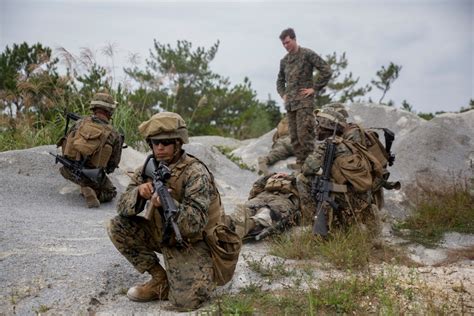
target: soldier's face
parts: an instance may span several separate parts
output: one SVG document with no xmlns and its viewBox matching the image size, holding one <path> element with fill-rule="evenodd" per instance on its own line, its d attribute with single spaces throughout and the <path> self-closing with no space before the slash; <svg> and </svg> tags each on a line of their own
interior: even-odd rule
<svg viewBox="0 0 474 316">
<path fill-rule="evenodd" d="M 292 39 L 288 36 L 286 36 L 282 41 L 282 43 L 285 49 L 290 53 L 292 53 L 296 51 L 297 47 L 296 38 Z"/>
<path fill-rule="evenodd" d="M 177 145 L 176 144 L 176 140 L 173 140 L 166 139 L 162 140 L 152 140 L 153 151 L 155 158 L 159 161 L 164 161 L 168 163 L 171 162 L 174 156 L 175 149 Z"/>
</svg>

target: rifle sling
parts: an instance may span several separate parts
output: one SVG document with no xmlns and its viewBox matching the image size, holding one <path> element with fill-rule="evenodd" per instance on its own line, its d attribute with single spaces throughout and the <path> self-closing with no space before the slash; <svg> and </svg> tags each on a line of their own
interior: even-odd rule
<svg viewBox="0 0 474 316">
<path fill-rule="evenodd" d="M 332 192 L 345 193 L 347 192 L 347 186 L 344 184 L 337 184 L 333 182 L 331 182 L 331 190 Z"/>
</svg>

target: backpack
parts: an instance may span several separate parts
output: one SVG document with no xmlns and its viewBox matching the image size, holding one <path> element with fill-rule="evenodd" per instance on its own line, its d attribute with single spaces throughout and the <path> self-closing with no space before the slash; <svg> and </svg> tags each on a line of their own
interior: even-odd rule
<svg viewBox="0 0 474 316">
<path fill-rule="evenodd" d="M 94 122 L 91 117 L 85 117 L 82 121 L 78 122 L 79 126 L 75 131 L 70 132 L 61 144 L 63 155 L 70 160 L 81 161 L 88 158 L 88 164 L 96 168 L 102 167 L 102 168 L 106 167 L 112 153 L 112 146 L 107 141 L 108 138 L 112 131 L 112 127 L 107 124 L 102 124 Z"/>
<path fill-rule="evenodd" d="M 344 144 L 351 151 L 351 155 L 343 155 L 336 158 L 333 163 L 331 174 L 336 183 L 342 184 L 349 182 L 353 187 L 356 192 L 365 192 L 372 189 L 375 179 L 384 177 L 387 172 L 386 169 L 388 163 L 389 155 L 379 139 L 376 131 L 371 129 L 366 130 L 359 126 L 354 124 L 349 129 L 359 128 L 361 135 L 361 142 L 356 142 L 342 138 L 338 138 L 338 142 Z"/>
</svg>

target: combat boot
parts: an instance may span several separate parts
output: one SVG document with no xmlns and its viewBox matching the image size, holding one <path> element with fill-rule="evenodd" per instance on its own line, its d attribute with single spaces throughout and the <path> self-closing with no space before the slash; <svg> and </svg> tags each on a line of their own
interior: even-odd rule
<svg viewBox="0 0 474 316">
<path fill-rule="evenodd" d="M 95 190 L 89 187 L 81 187 L 81 192 L 85 199 L 88 208 L 97 208 L 100 206 L 100 202 L 97 197 Z"/>
<path fill-rule="evenodd" d="M 265 175 L 265 176 L 269 174 L 268 167 L 268 161 L 266 157 L 258 157 L 258 166 L 259 174 L 261 174 Z"/>
<path fill-rule="evenodd" d="M 158 265 L 154 267 L 148 272 L 152 277 L 152 279 L 145 283 L 140 285 L 135 286 L 129 289 L 127 293 L 127 297 L 132 301 L 145 302 L 156 300 L 167 300 L 168 298 L 169 287 L 167 278 L 166 273 L 162 266 L 158 264 Z"/>
</svg>

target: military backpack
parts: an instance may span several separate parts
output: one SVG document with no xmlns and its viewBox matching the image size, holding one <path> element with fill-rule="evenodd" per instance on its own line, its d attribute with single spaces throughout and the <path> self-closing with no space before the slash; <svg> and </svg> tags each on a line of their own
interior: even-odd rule
<svg viewBox="0 0 474 316">
<path fill-rule="evenodd" d="M 70 160 L 80 161 L 87 159 L 89 164 L 96 168 L 101 167 L 106 167 L 112 153 L 113 148 L 107 141 L 112 131 L 112 127 L 108 124 L 103 124 L 96 122 L 91 117 L 87 117 L 78 122 L 79 126 L 77 129 L 69 133 L 65 139 L 61 143 L 63 155 Z"/>
</svg>

